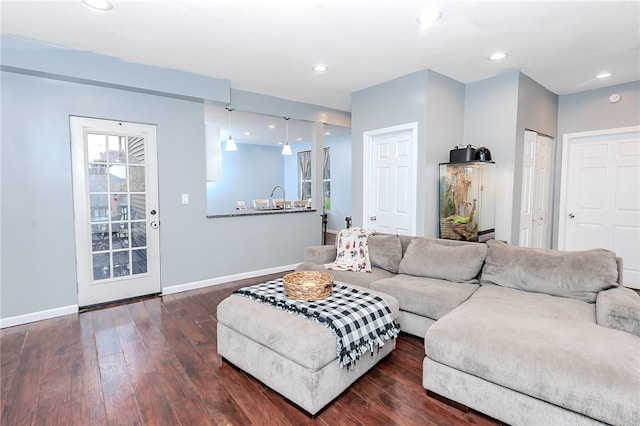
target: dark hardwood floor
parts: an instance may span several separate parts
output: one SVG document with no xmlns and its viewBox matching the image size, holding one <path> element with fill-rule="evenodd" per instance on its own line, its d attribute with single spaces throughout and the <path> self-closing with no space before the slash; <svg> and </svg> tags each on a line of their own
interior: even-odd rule
<svg viewBox="0 0 640 426">
<path fill-rule="evenodd" d="M 284 274 L 276 274 L 172 295 L 131 301 L 86 312 L 4 329 L 0 332 L 1 424 L 6 425 L 308 425 L 496 425 L 495 421 L 475 412 L 466 413 L 428 396 L 421 385 L 422 361 L 424 354 L 422 340 L 405 334 L 398 339 L 396 350 L 346 391 L 313 420 L 279 395 L 248 375 L 221 360 L 216 351 L 216 305 L 237 287 L 258 283 Z"/>
</svg>

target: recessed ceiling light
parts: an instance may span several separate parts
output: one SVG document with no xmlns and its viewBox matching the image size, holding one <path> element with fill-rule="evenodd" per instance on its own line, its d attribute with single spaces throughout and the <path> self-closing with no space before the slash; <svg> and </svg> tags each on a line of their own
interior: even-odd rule
<svg viewBox="0 0 640 426">
<path fill-rule="evenodd" d="M 83 3 L 89 7 L 90 7 L 97 10 L 105 11 L 113 9 L 113 6 L 109 1 L 105 0 L 82 0 Z"/>
<path fill-rule="evenodd" d="M 417 15 L 416 20 L 421 26 L 426 27 L 431 26 L 442 18 L 443 14 L 441 10 L 434 8 L 429 8 L 424 10 Z"/>
<path fill-rule="evenodd" d="M 274 129 L 277 127 L 273 124 L 269 124 L 268 127 L 270 129 Z"/>
<path fill-rule="evenodd" d="M 504 52 L 497 52 L 493 54 L 488 58 L 488 59 L 492 61 L 496 61 L 504 59 L 508 56 L 508 53 Z"/>
<path fill-rule="evenodd" d="M 324 132 L 324 135 L 329 136 L 331 135 L 331 132 L 327 131 L 328 132 Z"/>
<path fill-rule="evenodd" d="M 319 64 L 312 67 L 312 70 L 316 72 L 324 72 L 328 71 L 329 68 L 325 65 L 321 64 Z"/>
<path fill-rule="evenodd" d="M 604 79 L 610 77 L 611 77 L 612 73 L 608 72 L 603 72 L 595 76 L 595 78 L 600 79 Z"/>
<path fill-rule="evenodd" d="M 250 136 L 251 134 L 251 133 L 247 131 L 245 132 L 244 133 L 245 136 Z"/>
</svg>

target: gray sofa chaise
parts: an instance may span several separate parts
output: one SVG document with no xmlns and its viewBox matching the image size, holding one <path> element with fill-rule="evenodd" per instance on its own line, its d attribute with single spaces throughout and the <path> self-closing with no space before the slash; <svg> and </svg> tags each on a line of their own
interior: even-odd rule
<svg viewBox="0 0 640 426">
<path fill-rule="evenodd" d="M 622 285 L 622 262 L 613 252 L 600 249 L 575 252 L 521 248 L 493 240 L 482 244 L 430 238 L 377 234 L 369 237 L 368 249 L 373 272 L 328 271 L 339 281 L 355 284 L 389 294 L 399 301 L 399 321 L 403 331 L 424 338 L 423 388 L 513 425 L 552 425 L 595 424 L 640 425 L 640 295 Z M 324 270 L 324 264 L 332 262 L 336 255 L 336 246 L 314 246 L 305 249 L 305 261 L 298 266 L 297 270 Z"/>
</svg>

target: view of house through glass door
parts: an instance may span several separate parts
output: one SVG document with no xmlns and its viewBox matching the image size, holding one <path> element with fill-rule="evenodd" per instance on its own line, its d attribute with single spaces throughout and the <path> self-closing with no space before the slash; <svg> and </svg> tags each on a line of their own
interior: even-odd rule
<svg viewBox="0 0 640 426">
<path fill-rule="evenodd" d="M 78 291 L 78 305 L 84 306 L 160 292 L 159 243 L 158 233 L 159 221 L 158 209 L 155 126 L 78 117 L 70 117 L 71 126 Z"/>
</svg>

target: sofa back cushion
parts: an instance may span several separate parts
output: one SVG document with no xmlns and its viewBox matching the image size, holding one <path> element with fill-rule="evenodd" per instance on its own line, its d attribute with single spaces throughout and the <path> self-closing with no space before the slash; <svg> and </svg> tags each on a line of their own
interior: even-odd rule
<svg viewBox="0 0 640 426">
<path fill-rule="evenodd" d="M 476 277 L 481 270 L 488 249 L 485 244 L 476 243 L 442 244 L 437 239 L 423 238 L 415 238 L 409 245 L 399 267 L 399 273 L 410 275 L 442 279 L 449 281 L 466 283 L 477 282 Z"/>
<path fill-rule="evenodd" d="M 501 241 L 491 240 L 487 242 L 488 250 L 481 278 L 481 284 L 494 284 L 521 290 L 577 299 L 591 303 L 595 302 L 598 292 L 617 286 L 618 271 L 615 253 L 604 249 L 596 249 L 581 251 L 563 251 L 544 249 L 537 249 L 511 246 Z"/>
<path fill-rule="evenodd" d="M 388 234 L 375 234 L 368 237 L 367 244 L 371 266 L 380 268 L 396 274 L 398 273 L 399 265 L 402 259 L 402 246 L 400 238 L 396 235 Z"/>
</svg>

